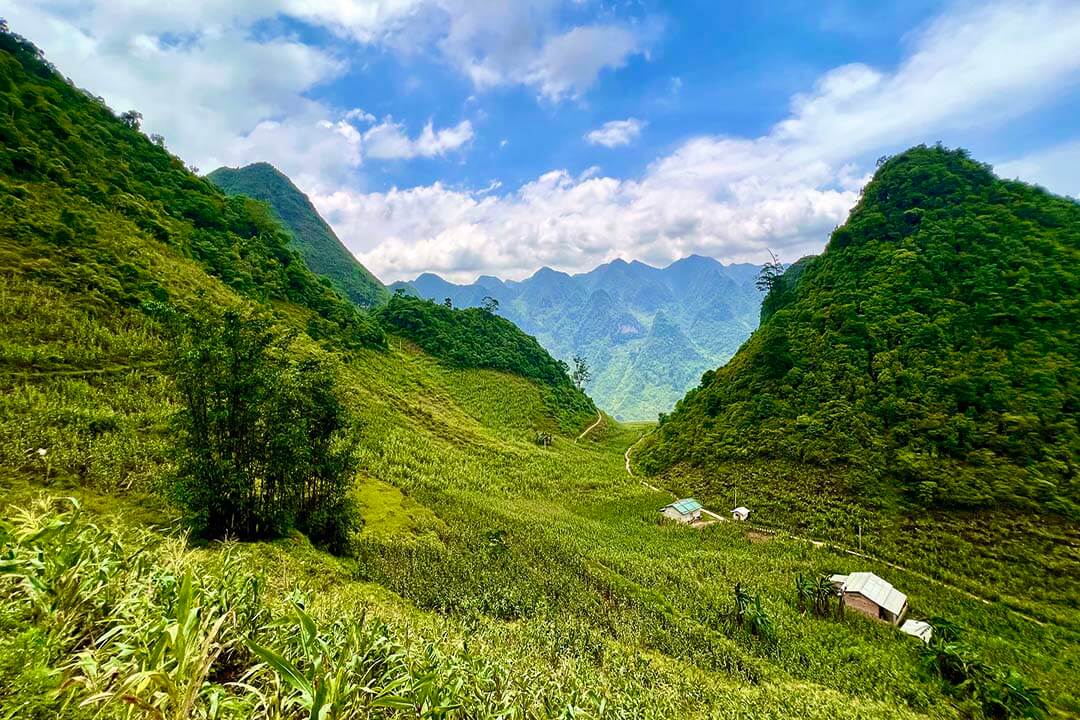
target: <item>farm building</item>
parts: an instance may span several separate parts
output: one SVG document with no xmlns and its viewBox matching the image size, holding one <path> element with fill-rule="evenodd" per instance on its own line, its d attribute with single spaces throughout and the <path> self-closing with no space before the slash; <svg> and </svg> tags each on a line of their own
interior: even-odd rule
<svg viewBox="0 0 1080 720">
<path fill-rule="evenodd" d="M 907 597 L 884 580 L 870 572 L 857 572 L 847 575 L 832 575 L 830 579 L 842 596 L 846 607 L 857 611 L 869 617 L 898 625 L 907 611 Z"/>
<path fill-rule="evenodd" d="M 690 498 L 681 499 L 661 509 L 661 514 L 667 518 L 675 520 L 679 522 L 688 523 L 696 521 L 700 518 L 702 506 L 696 499 Z"/>
<path fill-rule="evenodd" d="M 746 521 L 751 511 L 748 508 L 740 506 L 732 510 L 732 519 L 736 521 Z"/>
</svg>

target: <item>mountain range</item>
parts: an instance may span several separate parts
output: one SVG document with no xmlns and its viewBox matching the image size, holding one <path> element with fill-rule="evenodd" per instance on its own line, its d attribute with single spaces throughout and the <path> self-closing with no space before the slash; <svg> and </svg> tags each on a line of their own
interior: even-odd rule
<svg viewBox="0 0 1080 720">
<path fill-rule="evenodd" d="M 671 347 L 714 353 L 734 318 L 756 323 L 760 297 L 737 303 L 737 289 L 752 287 L 758 269 L 691 257 L 663 269 L 616 261 L 578 277 L 547 270 L 519 284 L 479 278 L 471 300 L 444 285 L 434 301 L 390 292 L 368 307 L 315 265 L 308 204 L 299 215 L 281 211 L 288 186 L 263 201 L 221 190 L 140 130 L 137 111 L 115 112 L 93 93 L 78 88 L 0 20 L 0 717 L 41 718 L 499 717 L 1008 719 L 1077 717 L 1080 464 L 1080 203 L 1002 179 L 960 150 L 918 147 L 886 159 L 822 254 L 770 275 L 758 329 L 651 428 L 617 423 L 574 386 L 560 362 L 508 318 L 526 307 L 529 332 L 565 333 L 567 351 L 590 356 L 590 348 L 652 347 L 642 372 L 676 373 Z M 830 577 L 871 571 L 905 595 L 910 616 L 933 627 L 928 644 L 836 597 Z M 666 504 L 692 494 L 717 516 L 685 524 L 663 519 Z M 275 524 L 229 533 L 238 496 Z M 751 509 L 744 523 L 724 518 L 738 504 Z M 338 251 L 333 270 L 360 271 Z"/>
<path fill-rule="evenodd" d="M 725 265 L 709 257 L 691 255 L 660 269 L 638 261 L 614 260 L 585 273 L 572 275 L 544 267 L 525 280 L 512 281 L 484 275 L 469 285 L 454 284 L 428 272 L 409 282 L 394 283 L 389 287 L 443 303 L 448 298 L 454 307 L 478 307 L 487 296 L 499 301 L 498 312 L 538 339 L 555 356 L 569 363 L 576 354 L 586 358 L 593 376 L 585 388 L 601 408 L 619 420 L 647 420 L 671 409 L 679 398 L 700 379 L 701 373 L 728 360 L 756 327 L 762 295 L 754 283 L 761 266 L 749 264 Z"/>
</svg>

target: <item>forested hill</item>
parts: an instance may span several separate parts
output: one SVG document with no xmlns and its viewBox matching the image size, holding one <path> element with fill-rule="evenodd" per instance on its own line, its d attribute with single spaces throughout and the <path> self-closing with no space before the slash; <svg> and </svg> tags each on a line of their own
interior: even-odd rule
<svg viewBox="0 0 1080 720">
<path fill-rule="evenodd" d="M 706 467 L 718 461 L 768 457 L 855 468 L 866 478 L 887 478 L 916 503 L 972 507 L 1002 504 L 1029 504 L 1075 516 L 1080 500 L 1077 472 L 1080 456 L 1080 204 L 1025 184 L 1000 179 L 964 151 L 920 146 L 884 161 L 845 224 L 834 232 L 824 253 L 798 269 L 799 281 L 779 282 L 765 302 L 768 317 L 728 365 L 706 375 L 642 449 L 639 459 L 652 472 L 684 463 Z"/>
<path fill-rule="evenodd" d="M 240 168 L 221 167 L 205 176 L 230 195 L 242 195 L 266 202 L 292 235 L 293 245 L 313 271 L 329 278 L 344 295 L 360 306 L 370 307 L 385 301 L 390 296 L 382 283 L 363 266 L 345 247 L 330 227 L 320 216 L 308 198 L 282 173 L 268 163 L 256 163 Z"/>
<path fill-rule="evenodd" d="M 527 335 L 510 321 L 481 308 L 456 309 L 398 292 L 377 313 L 385 328 L 417 343 L 422 349 L 453 367 L 464 368 L 485 368 L 514 373 L 537 381 L 551 389 L 545 399 L 552 413 L 568 426 L 575 420 L 580 421 L 582 414 L 595 413 L 596 409 L 588 397 L 571 383 L 566 364 L 556 360 L 532 337 Z"/>
<path fill-rule="evenodd" d="M 514 325 L 501 319 L 495 331 L 456 312 L 446 319 L 426 313 L 412 316 L 412 325 L 398 324 L 396 316 L 362 309 L 331 288 L 331 281 L 313 273 L 290 243 L 290 235 L 264 203 L 242 195 L 228 195 L 212 183 L 190 172 L 159 137 L 149 138 L 140 131 L 138 113 L 115 114 L 101 100 L 70 84 L 47 63 L 37 48 L 15 34 L 1 32 L 0 45 L 0 265 L 11 278 L 94 314 L 93 324 L 125 318 L 123 323 L 154 327 L 148 316 L 167 306 L 183 314 L 244 304 L 275 309 L 279 318 L 332 348 L 386 348 L 383 320 L 390 330 L 408 335 L 449 364 L 459 367 L 495 368 L 523 375 L 553 388 L 547 395 L 551 410 L 573 428 L 596 412 L 587 398 L 573 386 L 556 361 Z M 74 357 L 13 345 L 2 348 L 0 365 L 69 368 Z M 143 360 L 159 360 L 165 346 L 147 340 Z M 453 349 L 424 340 L 448 334 L 454 338 Z M 372 277 L 370 298 L 388 294 Z M 261 165 L 288 188 L 296 189 L 268 165 Z M 308 224 L 325 225 L 313 210 Z M 415 323 L 436 323 L 425 330 Z M 279 200 L 290 193 L 273 192 Z"/>
<path fill-rule="evenodd" d="M 190 307 L 196 295 L 212 293 L 209 277 L 219 279 L 240 296 L 257 301 L 284 301 L 313 314 L 306 326 L 311 335 L 355 347 L 385 345 L 383 333 L 372 318 L 325 285 L 289 246 L 289 237 L 263 204 L 241 197 L 229 197 L 211 183 L 196 176 L 166 149 L 164 137 L 147 138 L 139 129 L 139 114 L 131 110 L 117 116 L 100 99 L 72 85 L 49 65 L 35 46 L 6 30 L 0 33 L 0 265 L 10 277 L 21 277 L 70 296 L 69 300 L 100 315 L 131 309 L 136 312 L 150 302 Z"/>
</svg>

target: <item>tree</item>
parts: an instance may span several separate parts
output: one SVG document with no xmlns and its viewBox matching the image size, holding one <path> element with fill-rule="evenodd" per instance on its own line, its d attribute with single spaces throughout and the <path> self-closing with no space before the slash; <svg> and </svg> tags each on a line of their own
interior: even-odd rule
<svg viewBox="0 0 1080 720">
<path fill-rule="evenodd" d="M 120 119 L 127 127 L 138 130 L 140 126 L 143 117 L 141 113 L 135 110 L 128 110 L 120 115 Z"/>
<path fill-rule="evenodd" d="M 498 300 L 490 296 L 485 296 L 481 301 L 481 307 L 486 313 L 493 314 L 498 311 L 499 305 Z"/>
<path fill-rule="evenodd" d="M 166 142 L 164 136 L 156 133 L 152 133 L 149 137 L 152 142 L 159 147 L 164 148 L 166 147 Z"/>
<path fill-rule="evenodd" d="M 313 357 L 297 359 L 290 346 L 292 337 L 277 330 L 268 315 L 229 310 L 219 319 L 170 318 L 175 340 L 173 369 L 183 406 L 176 418 L 178 431 L 177 495 L 196 534 L 207 537 L 237 536 L 243 538 L 276 537 L 296 527 L 332 550 L 344 549 L 355 523 L 355 513 L 346 493 L 355 469 L 355 438 L 345 406 L 338 399 L 334 376 L 324 360 Z"/>
<path fill-rule="evenodd" d="M 771 259 L 763 266 L 756 279 L 755 284 L 758 290 L 767 293 L 771 292 L 779 283 L 783 275 L 787 268 L 771 250 L 768 250 Z"/>
<path fill-rule="evenodd" d="M 448 297 L 445 297 L 443 303 L 444 307 L 452 309 L 453 307 L 453 303 L 452 298 Z"/>
<path fill-rule="evenodd" d="M 585 358 L 580 355 L 575 355 L 573 359 L 574 368 L 571 374 L 571 378 L 576 387 L 580 390 L 587 384 L 592 377 L 590 369 Z"/>
</svg>

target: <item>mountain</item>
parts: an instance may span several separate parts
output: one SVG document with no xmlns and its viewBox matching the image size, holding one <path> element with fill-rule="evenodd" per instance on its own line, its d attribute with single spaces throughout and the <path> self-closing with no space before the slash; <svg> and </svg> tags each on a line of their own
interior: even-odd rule
<svg viewBox="0 0 1080 720">
<path fill-rule="evenodd" d="M 599 406 L 620 420 L 652 419 L 671 409 L 679 398 L 699 381 L 701 373 L 727 360 L 756 327 L 762 295 L 754 285 L 760 266 L 744 264 L 727 266 L 704 256 L 689 256 L 660 269 L 637 261 L 616 260 L 575 276 L 544 267 L 524 281 L 502 281 L 487 275 L 468 285 L 456 285 L 428 272 L 410 282 L 392 284 L 391 288 L 441 302 L 448 297 L 455 307 L 477 307 L 488 295 L 499 301 L 499 313 L 536 337 L 552 354 L 568 363 L 579 353 L 589 361 L 594 377 L 586 387 Z"/>
<path fill-rule="evenodd" d="M 138 130 L 136 113 L 115 114 L 92 94 L 74 87 L 30 44 L 0 25 L 0 609 L 0 718 L 54 718 L 481 717 L 760 718 L 991 718 L 1076 715 L 1075 669 L 1079 661 L 1075 529 L 1033 512 L 990 525 L 981 514 L 967 528 L 918 517 L 919 543 L 874 544 L 880 560 L 729 522 L 690 527 L 661 522 L 657 511 L 671 496 L 628 475 L 626 461 L 642 430 L 601 417 L 553 371 L 559 365 L 506 319 L 404 297 L 368 313 L 331 290 L 290 247 L 292 239 L 261 202 L 223 194 Z M 222 355 L 183 354 L 189 377 L 178 377 L 169 319 L 210 320 L 226 312 L 270 318 L 283 335 L 270 351 L 289 362 L 284 388 L 327 388 L 306 383 L 313 360 L 334 376 L 329 401 L 352 416 L 339 447 L 317 447 L 292 431 L 264 438 L 279 458 L 310 451 L 345 472 L 352 533 L 333 556 L 297 530 L 269 540 L 204 542 L 188 535 L 177 443 L 192 376 L 242 357 L 248 343 L 228 343 Z M 943 617 L 964 640 L 929 649 L 892 627 L 851 613 L 819 617 L 800 605 L 795 591 L 809 578 L 870 568 L 898 585 L 918 618 Z M 219 414 L 269 433 L 297 416 L 286 401 L 268 426 L 257 423 L 265 378 L 239 373 L 237 391 L 218 398 Z M 667 309 L 640 331 L 660 349 L 686 340 Z M 588 289 L 598 311 L 613 304 L 611 290 Z M 795 485 L 803 476 L 786 467 L 784 479 Z M 933 666 L 952 659 L 947 678 Z M 308 488 L 312 477 L 286 477 Z"/>
<path fill-rule="evenodd" d="M 762 324 L 728 364 L 705 374 L 700 387 L 690 391 L 640 453 L 640 462 L 655 473 L 682 464 L 704 468 L 737 458 L 783 458 L 800 464 L 855 469 L 859 480 L 852 491 L 866 498 L 896 489 L 905 500 L 923 505 L 973 508 L 1018 505 L 1076 516 L 1080 505 L 1080 204 L 1025 184 L 1002 180 L 962 151 L 920 146 L 884 161 L 845 224 L 834 232 L 823 254 L 792 266 L 765 298 Z"/>
<path fill-rule="evenodd" d="M 240 168 L 220 167 L 205 177 L 231 195 L 242 195 L 267 203 L 275 215 L 289 231 L 292 237 L 292 245 L 315 273 L 328 277 L 336 288 L 357 305 L 370 308 L 384 302 L 390 295 L 382 284 L 345 247 L 330 227 L 320 216 L 308 198 L 285 175 L 268 163 L 260 162 Z"/>
</svg>

